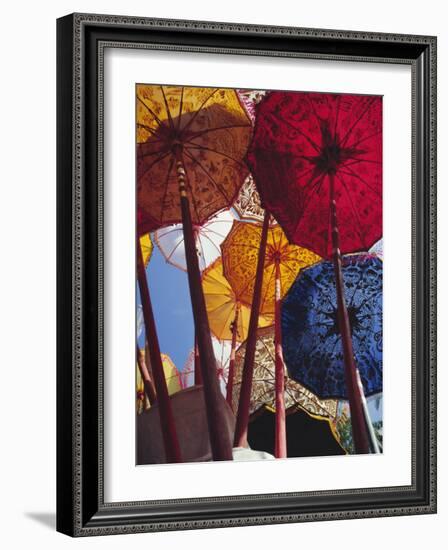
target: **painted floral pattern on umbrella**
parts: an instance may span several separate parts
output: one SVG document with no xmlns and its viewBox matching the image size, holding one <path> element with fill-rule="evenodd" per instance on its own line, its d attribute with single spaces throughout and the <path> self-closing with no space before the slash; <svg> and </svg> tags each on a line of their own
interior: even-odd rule
<svg viewBox="0 0 448 550">
<path fill-rule="evenodd" d="M 275 410 L 275 362 L 274 327 L 258 328 L 254 365 L 254 372 L 250 405 L 250 415 L 264 405 Z M 285 408 L 288 409 L 294 405 L 298 405 L 307 412 L 313 415 L 334 418 L 337 411 L 337 400 L 321 400 L 310 391 L 287 376 L 285 382 Z M 242 343 L 236 352 L 235 363 L 235 378 L 233 392 L 233 408 L 237 411 L 246 347 L 246 343 Z"/>
<path fill-rule="evenodd" d="M 333 264 L 328 261 L 323 261 L 307 269 L 303 270 L 284 298 L 282 306 L 282 331 L 284 359 L 291 377 L 307 387 L 320 398 L 336 398 L 347 399 L 344 371 L 343 353 L 338 324 L 336 293 Z M 345 296 L 352 333 L 353 348 L 356 362 L 361 378 L 366 396 L 382 391 L 382 262 L 377 257 L 366 254 L 360 255 L 355 254 L 342 257 Z"/>
<path fill-rule="evenodd" d="M 341 252 L 346 253 L 368 250 L 382 235 L 382 97 L 375 96 L 298 92 L 270 92 L 257 107 L 257 118 L 252 144 L 247 157 L 264 207 L 268 209 L 283 228 L 290 241 L 309 249 L 326 258 L 331 257 L 332 245 L 329 233 L 330 221 L 330 172 L 334 178 Z"/>
<path fill-rule="evenodd" d="M 237 215 L 240 220 L 251 221 L 259 223 L 263 222 L 265 211 L 261 204 L 261 200 L 253 178 L 250 173 L 241 187 L 238 195 L 232 206 Z M 271 217 L 271 225 L 277 224 L 275 220 Z"/>
<path fill-rule="evenodd" d="M 251 308 L 241 302 L 223 273 L 222 259 L 218 258 L 203 274 L 202 281 L 205 301 L 211 332 L 220 340 L 232 340 L 232 327 L 235 316 L 236 308 L 239 307 L 237 327 L 237 341 L 242 341 L 247 338 Z M 274 320 L 272 314 L 260 315 L 258 322 L 260 327 L 265 327 L 273 324 Z"/>
<path fill-rule="evenodd" d="M 264 90 L 242 89 L 238 89 L 237 92 L 239 97 L 252 121 L 254 122 L 256 117 L 256 106 L 263 98 L 268 92 Z"/>
<path fill-rule="evenodd" d="M 221 246 L 223 256 L 223 270 L 224 274 L 241 301 L 249 305 L 252 303 L 259 247 L 261 238 L 262 229 L 261 225 L 235 221 L 229 234 Z M 290 244 L 279 224 L 270 227 L 268 231 L 261 298 L 260 314 L 273 314 L 275 307 L 275 263 L 279 261 L 280 271 L 280 283 L 282 296 L 286 293 L 302 268 L 307 267 L 319 261 L 321 258 L 309 250 Z"/>
<path fill-rule="evenodd" d="M 234 200 L 242 183 L 249 173 L 243 160 L 253 132 L 251 122 L 235 91 L 230 89 L 145 85 L 137 85 L 137 200 L 143 220 L 147 217 L 161 227 L 181 221 L 179 189 L 175 166 L 177 150 L 182 148 L 182 159 L 186 174 L 187 194 L 190 200 L 192 221 L 199 226 L 215 213 L 229 206 Z"/>
</svg>

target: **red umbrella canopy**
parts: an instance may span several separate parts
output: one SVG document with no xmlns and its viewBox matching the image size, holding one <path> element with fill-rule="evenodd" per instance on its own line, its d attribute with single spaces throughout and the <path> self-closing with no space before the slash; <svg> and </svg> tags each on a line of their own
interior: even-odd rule
<svg viewBox="0 0 448 550">
<path fill-rule="evenodd" d="M 291 242 L 311 250 L 323 257 L 330 258 L 332 251 L 330 228 L 330 181 L 334 181 L 334 197 L 336 201 L 341 253 L 347 253 L 369 249 L 382 235 L 382 97 L 376 96 L 299 92 L 271 92 L 258 105 L 254 136 L 248 157 L 264 209 L 268 209 L 280 224 Z"/>
</svg>

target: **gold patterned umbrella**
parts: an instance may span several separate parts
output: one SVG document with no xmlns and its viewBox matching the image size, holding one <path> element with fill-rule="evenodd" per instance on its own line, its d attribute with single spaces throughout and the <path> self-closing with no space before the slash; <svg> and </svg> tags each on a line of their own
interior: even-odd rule
<svg viewBox="0 0 448 550">
<path fill-rule="evenodd" d="M 219 258 L 203 272 L 202 283 L 210 327 L 213 334 L 220 340 L 231 340 L 231 347 L 228 374 L 227 391 L 226 397 L 228 402 L 232 407 L 232 399 L 236 342 L 245 340 L 248 334 L 250 315 L 250 307 L 242 301 L 224 276 L 223 272 L 222 259 Z M 259 315 L 258 323 L 260 327 L 272 325 L 274 320 L 273 314 Z"/>
<path fill-rule="evenodd" d="M 258 314 L 274 314 L 275 326 L 275 354 L 276 374 L 275 378 L 276 410 L 276 428 L 275 457 L 280 458 L 287 457 L 286 440 L 286 418 L 284 398 L 284 368 L 280 325 L 281 313 L 281 299 L 295 280 L 301 269 L 309 266 L 320 260 L 319 256 L 309 250 L 290 244 L 280 226 L 269 226 L 269 214 L 265 213 L 263 225 L 235 221 L 229 234 L 221 246 L 223 255 L 223 271 L 234 291 L 244 303 L 252 305 L 255 320 Z M 249 414 L 257 326 L 251 318 L 244 372 L 238 408 L 235 437 L 235 444 L 240 447 L 246 443 Z"/>
<path fill-rule="evenodd" d="M 258 328 L 254 367 L 254 372 L 250 406 L 250 415 L 264 405 L 275 411 L 275 356 L 274 327 Z M 335 419 L 337 412 L 337 400 L 322 400 L 300 384 L 287 377 L 285 370 L 285 408 L 288 409 L 295 405 L 299 406 L 308 413 L 314 416 Z M 237 348 L 235 359 L 235 378 L 233 392 L 233 405 L 237 406 L 239 397 L 246 346 L 245 342 Z"/>
<path fill-rule="evenodd" d="M 269 227 L 267 238 L 261 295 L 260 314 L 274 314 L 275 308 L 275 294 L 276 280 L 280 286 L 280 299 L 288 291 L 301 269 L 312 265 L 321 259 L 318 255 L 306 249 L 290 243 L 279 225 Z M 232 229 L 221 246 L 223 255 L 223 270 L 224 274 L 241 301 L 249 305 L 251 304 L 254 291 L 256 268 L 261 239 L 262 229 L 261 225 L 234 221 Z"/>
<path fill-rule="evenodd" d="M 153 248 L 153 244 L 149 233 L 143 235 L 139 238 L 140 242 L 140 246 L 142 251 L 143 261 L 146 267 L 150 259 L 152 252 Z"/>
</svg>

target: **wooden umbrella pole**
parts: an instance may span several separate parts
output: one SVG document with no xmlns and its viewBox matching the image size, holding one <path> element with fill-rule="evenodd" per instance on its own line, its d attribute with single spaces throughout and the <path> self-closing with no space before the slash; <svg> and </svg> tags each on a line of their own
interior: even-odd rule
<svg viewBox="0 0 448 550">
<path fill-rule="evenodd" d="M 234 319 L 232 325 L 231 353 L 230 354 L 229 365 L 228 378 L 226 392 L 226 401 L 233 410 L 232 402 L 233 392 L 234 379 L 235 361 L 236 345 L 238 330 L 238 324 L 240 309 L 240 305 L 237 301 Z"/>
<path fill-rule="evenodd" d="M 282 347 L 281 322 L 281 292 L 280 269 L 279 260 L 276 260 L 275 265 L 275 355 L 275 406 L 276 410 L 275 415 L 275 458 L 287 458 L 286 422 L 285 401 L 284 395 L 285 389 L 285 382 L 284 365 Z"/>
<path fill-rule="evenodd" d="M 155 388 L 154 383 L 149 373 L 144 357 L 144 355 L 138 347 L 138 344 L 136 347 L 137 358 L 137 362 L 140 374 L 142 378 L 144 385 L 145 392 L 150 404 L 153 405 L 156 399 L 156 392 Z"/>
<path fill-rule="evenodd" d="M 186 190 L 185 173 L 182 160 L 182 153 L 179 149 L 176 153 L 176 170 L 178 178 L 187 268 L 190 293 L 200 360 L 211 449 L 214 460 L 233 460 L 232 446 L 228 431 L 227 420 L 217 374 L 216 362 L 212 345 L 211 336 L 203 291 L 191 217 L 189 201 Z"/>
<path fill-rule="evenodd" d="M 198 342 L 196 334 L 195 333 L 194 355 L 194 384 L 197 385 L 202 385 L 202 378 L 199 353 Z"/>
<path fill-rule="evenodd" d="M 142 254 L 139 242 L 137 242 L 137 270 L 145 327 L 146 337 L 148 344 L 151 365 L 157 396 L 161 429 L 166 457 L 167 462 L 175 463 L 182 462 L 181 453 L 172 410 L 167 388 L 160 351 L 156 328 Z"/>
<path fill-rule="evenodd" d="M 264 218 L 260 243 L 251 311 L 242 377 L 235 431 L 234 445 L 237 447 L 243 447 L 247 446 L 247 436 L 253 375 L 256 343 L 261 296 L 268 230 L 269 226 L 270 215 L 266 210 Z"/>
<path fill-rule="evenodd" d="M 337 211 L 334 188 L 334 174 L 329 174 L 330 188 L 330 203 L 332 236 L 333 258 L 335 273 L 338 315 L 338 323 L 341 336 L 343 351 L 345 378 L 350 410 L 353 439 L 356 453 L 361 454 L 369 454 L 369 442 L 363 410 L 362 404 L 361 389 L 358 384 L 357 377 L 357 370 L 353 353 L 351 332 L 349 319 L 345 300 L 338 226 L 337 217 Z"/>
</svg>

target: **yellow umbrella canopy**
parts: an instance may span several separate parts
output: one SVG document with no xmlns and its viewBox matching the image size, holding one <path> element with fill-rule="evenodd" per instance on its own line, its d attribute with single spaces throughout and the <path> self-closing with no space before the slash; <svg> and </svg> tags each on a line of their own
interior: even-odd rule
<svg viewBox="0 0 448 550">
<path fill-rule="evenodd" d="M 202 283 L 210 327 L 213 334 L 220 340 L 232 340 L 232 326 L 237 308 L 239 308 L 239 314 L 237 320 L 237 340 L 242 341 L 247 338 L 250 315 L 250 307 L 241 301 L 238 296 L 233 290 L 230 284 L 223 274 L 222 258 L 219 258 L 205 270 L 203 274 Z M 273 324 L 273 314 L 267 314 L 265 315 L 260 315 L 258 323 L 260 327 L 265 327 Z"/>
<path fill-rule="evenodd" d="M 150 259 L 152 252 L 153 248 L 153 244 L 149 233 L 142 235 L 139 240 L 140 242 L 140 246 L 142 251 L 143 261 L 145 266 L 147 265 Z"/>
<path fill-rule="evenodd" d="M 275 411 L 275 356 L 274 327 L 258 328 L 254 364 L 254 372 L 250 404 L 250 415 L 264 405 Z M 337 400 L 322 400 L 300 384 L 287 377 L 285 372 L 285 408 L 288 409 L 293 406 L 298 406 L 313 416 L 335 419 L 337 412 Z M 233 393 L 232 397 L 235 411 L 238 404 L 246 347 L 245 342 L 236 350 Z"/>
<path fill-rule="evenodd" d="M 275 292 L 276 264 L 278 263 L 280 274 L 280 291 L 282 297 L 286 293 L 296 278 L 300 270 L 317 262 L 321 259 L 317 254 L 296 245 L 290 244 L 281 227 L 277 224 L 269 227 L 267 239 L 261 295 L 260 315 L 273 314 L 275 309 Z M 222 244 L 223 272 L 241 301 L 247 304 L 251 304 L 254 288 L 257 263 L 262 230 L 261 226 L 256 224 L 234 221 L 233 227 L 225 240 Z"/>
<path fill-rule="evenodd" d="M 165 378 L 169 396 L 181 390 L 182 386 L 180 375 L 175 365 L 169 356 L 169 355 L 161 353 L 161 356 Z M 137 404 L 137 410 L 139 413 L 149 407 L 149 401 L 145 396 L 144 382 L 139 368 L 137 366 L 136 371 L 136 382 Z M 145 354 L 145 360 L 149 371 L 152 375 L 148 354 Z"/>
<path fill-rule="evenodd" d="M 176 145 L 182 144 L 182 160 L 186 175 L 186 192 L 191 204 L 192 224 L 201 225 L 215 213 L 231 205 L 249 171 L 243 160 L 252 134 L 251 122 L 235 91 L 231 89 L 166 86 L 139 84 L 136 89 L 138 197 L 137 201 L 143 216 L 148 216 L 159 227 L 180 222 L 182 218 L 181 213 L 178 178 L 176 172 Z"/>
</svg>

